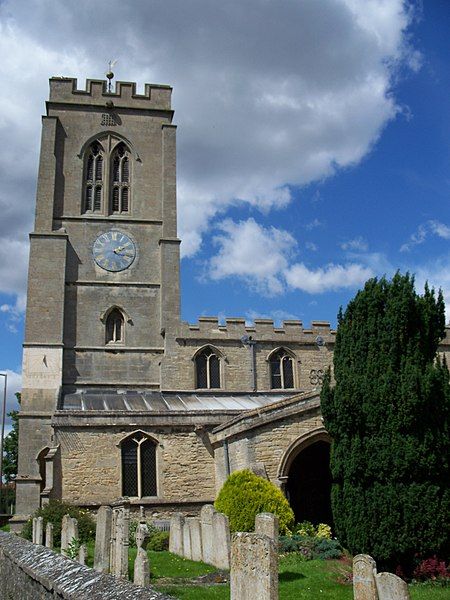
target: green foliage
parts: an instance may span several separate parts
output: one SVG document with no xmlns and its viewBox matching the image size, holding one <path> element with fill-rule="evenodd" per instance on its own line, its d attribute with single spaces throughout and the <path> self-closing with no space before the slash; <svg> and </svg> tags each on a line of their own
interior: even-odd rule
<svg viewBox="0 0 450 600">
<path fill-rule="evenodd" d="M 415 554 L 425 557 L 435 553 L 447 555 L 450 507 L 449 472 L 450 445 L 449 426 L 450 400 L 449 373 L 445 362 L 437 358 L 438 345 L 445 332 L 444 304 L 441 292 L 437 295 L 426 286 L 422 297 L 415 293 L 413 277 L 397 273 L 391 281 L 371 279 L 349 304 L 344 314 L 340 311 L 334 356 L 334 388 L 328 372 L 320 395 L 325 426 L 332 436 L 331 467 L 333 477 L 332 504 L 335 528 L 339 541 L 353 553 L 370 553 L 381 568 L 395 569 L 398 564 L 410 569 Z"/>
<path fill-rule="evenodd" d="M 156 552 L 168 551 L 169 547 L 169 540 L 170 534 L 166 531 L 158 531 L 152 535 L 148 544 L 148 550 Z"/>
<path fill-rule="evenodd" d="M 32 517 L 43 517 L 44 531 L 48 521 L 54 524 L 53 537 L 55 547 L 60 547 L 61 541 L 61 526 L 63 517 L 67 514 L 78 520 L 79 543 L 86 543 L 90 540 L 95 539 L 95 522 L 91 515 L 88 511 L 72 505 L 56 500 L 51 500 L 48 504 L 35 511 Z M 27 521 L 22 530 L 21 534 L 25 539 L 32 540 L 32 518 Z"/>
<path fill-rule="evenodd" d="M 3 474 L 5 482 L 8 483 L 14 480 L 17 474 L 18 448 L 19 422 L 18 416 L 19 411 L 12 411 L 7 415 L 11 418 L 12 424 L 12 428 L 8 435 L 4 439 L 3 470 Z M 15 393 L 16 397 L 20 405 L 21 397 L 21 393 Z"/>
<path fill-rule="evenodd" d="M 81 544 L 80 540 L 76 538 L 72 538 L 72 540 L 70 541 L 66 550 L 66 556 L 71 559 L 76 560 L 78 558 L 81 545 Z"/>
<path fill-rule="evenodd" d="M 338 541 L 334 539 L 321 538 L 316 536 L 306 536 L 298 534 L 294 534 L 291 536 L 280 536 L 279 541 L 279 549 L 281 553 L 289 553 L 294 552 L 299 554 L 299 558 L 303 560 L 320 559 L 338 559 L 342 556 L 343 552 L 342 548 Z"/>
<path fill-rule="evenodd" d="M 280 532 L 285 533 L 292 525 L 294 521 L 294 514 L 282 492 L 273 484 L 267 480 L 256 475 L 249 470 L 233 472 L 225 482 L 215 502 L 215 509 L 229 516 L 230 528 L 231 532 L 244 531 L 253 531 L 255 518 L 258 513 L 269 512 L 278 516 L 280 524 Z"/>
</svg>

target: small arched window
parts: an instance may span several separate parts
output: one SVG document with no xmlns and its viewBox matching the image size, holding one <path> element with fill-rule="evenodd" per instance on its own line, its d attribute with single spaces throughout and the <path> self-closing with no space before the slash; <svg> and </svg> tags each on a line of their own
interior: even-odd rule
<svg viewBox="0 0 450 600">
<path fill-rule="evenodd" d="M 107 317 L 106 322 L 106 344 L 111 343 L 119 343 L 124 341 L 124 318 L 122 312 L 118 308 L 114 308 Z"/>
<path fill-rule="evenodd" d="M 122 495 L 132 497 L 157 496 L 156 443 L 141 432 L 136 432 L 122 442 L 121 447 L 122 469 Z"/>
<path fill-rule="evenodd" d="M 283 348 L 271 355 L 270 360 L 271 389 L 289 389 L 294 388 L 294 367 L 293 369 L 294 362 L 293 358 Z"/>
<path fill-rule="evenodd" d="M 86 158 L 84 190 L 84 212 L 100 212 L 102 208 L 103 190 L 104 166 L 103 151 L 101 145 L 96 141 L 89 146 Z"/>
<path fill-rule="evenodd" d="M 201 351 L 195 358 L 196 374 L 196 387 L 203 389 L 216 389 L 221 387 L 220 376 L 220 357 L 209 347 Z"/>
<path fill-rule="evenodd" d="M 122 141 L 115 149 L 112 155 L 111 172 L 110 212 L 114 213 L 128 213 L 130 209 L 130 154 L 128 149 Z"/>
</svg>

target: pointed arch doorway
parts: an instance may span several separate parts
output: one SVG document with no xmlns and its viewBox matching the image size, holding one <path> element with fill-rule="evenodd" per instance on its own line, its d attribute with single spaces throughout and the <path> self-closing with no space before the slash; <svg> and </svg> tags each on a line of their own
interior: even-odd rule
<svg viewBox="0 0 450 600">
<path fill-rule="evenodd" d="M 280 468 L 280 477 L 284 484 L 284 490 L 295 515 L 296 522 L 309 521 L 315 524 L 326 523 L 333 527 L 333 521 L 331 507 L 331 485 L 332 481 L 330 467 L 330 448 L 331 438 L 324 429 L 320 428 L 298 439 L 288 448 Z"/>
</svg>

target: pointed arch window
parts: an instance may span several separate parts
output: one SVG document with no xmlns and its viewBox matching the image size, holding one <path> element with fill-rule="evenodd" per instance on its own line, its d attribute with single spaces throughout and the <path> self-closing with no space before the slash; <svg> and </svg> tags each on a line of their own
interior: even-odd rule
<svg viewBox="0 0 450 600">
<path fill-rule="evenodd" d="M 111 161 L 111 180 L 110 209 L 111 213 L 128 213 L 130 210 L 130 154 L 129 150 L 123 142 L 120 142 L 113 152 Z"/>
<path fill-rule="evenodd" d="M 102 146 L 95 140 L 89 147 L 86 157 L 84 191 L 84 212 L 102 212 L 104 178 L 104 159 Z"/>
<path fill-rule="evenodd" d="M 124 323 L 125 325 L 124 317 L 122 313 L 118 308 L 114 308 L 108 315 L 106 321 L 106 344 L 111 343 L 119 343 L 124 342 Z"/>
<path fill-rule="evenodd" d="M 136 432 L 124 440 L 121 445 L 122 479 L 122 495 L 132 497 L 157 496 L 157 443 L 141 432 Z"/>
<path fill-rule="evenodd" d="M 195 358 L 196 378 L 196 387 L 202 389 L 217 389 L 221 387 L 220 358 L 216 352 L 212 348 L 208 347 L 201 351 Z"/>
<path fill-rule="evenodd" d="M 270 366 L 271 388 L 274 389 L 290 389 L 294 388 L 294 361 L 291 355 L 284 349 L 281 349 L 270 356 Z"/>
</svg>

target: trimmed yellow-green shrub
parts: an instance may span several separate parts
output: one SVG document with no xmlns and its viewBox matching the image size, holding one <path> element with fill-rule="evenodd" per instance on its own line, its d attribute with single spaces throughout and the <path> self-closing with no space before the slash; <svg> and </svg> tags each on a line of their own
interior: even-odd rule
<svg viewBox="0 0 450 600">
<path fill-rule="evenodd" d="M 294 514 L 287 500 L 279 488 L 266 479 L 257 476 L 249 470 L 233 472 L 228 478 L 221 489 L 215 502 L 215 509 L 227 515 L 229 519 L 231 532 L 243 531 L 248 532 L 254 530 L 255 515 L 264 512 L 269 512 L 278 516 L 280 525 L 280 533 L 286 533 L 294 522 Z"/>
</svg>

